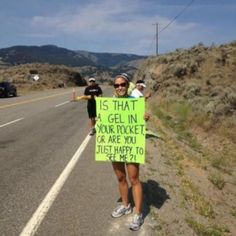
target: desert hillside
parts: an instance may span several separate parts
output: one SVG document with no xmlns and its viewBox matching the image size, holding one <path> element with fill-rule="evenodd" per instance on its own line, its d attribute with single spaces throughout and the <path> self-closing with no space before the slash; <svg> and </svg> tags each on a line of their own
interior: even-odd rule
<svg viewBox="0 0 236 236">
<path fill-rule="evenodd" d="M 158 183 L 156 190 L 152 190 L 153 185 L 147 186 L 146 193 L 153 217 L 153 230 L 159 235 L 236 235 L 235 225 L 236 221 L 236 134 L 236 41 L 226 45 L 206 47 L 200 44 L 187 50 L 180 50 L 167 54 L 148 58 L 142 65 L 133 80 L 144 79 L 148 85 L 147 91 L 151 90 L 152 96 L 147 103 L 147 108 L 151 115 L 151 119 L 148 125 L 149 129 L 157 133 L 158 138 L 150 136 L 147 142 L 147 164 L 143 170 L 143 177 L 145 182 L 151 179 Z"/>
<path fill-rule="evenodd" d="M 75 68 L 69 67 L 62 65 L 53 65 L 47 64 L 34 63 L 30 64 L 25 64 L 14 66 L 7 67 L 3 67 L 0 71 L 0 81 L 9 81 L 16 85 L 19 92 L 19 94 L 26 93 L 30 91 L 38 90 L 51 89 L 66 86 L 83 86 L 87 84 L 86 80 L 82 77 L 79 70 Z M 36 74 L 39 78 L 37 81 L 33 79 Z"/>
<path fill-rule="evenodd" d="M 233 43 L 216 47 L 205 47 L 201 44 L 188 50 L 178 50 L 172 53 L 157 57 L 152 57 L 145 61 L 136 76 L 136 78 L 142 78 L 147 82 L 154 93 L 160 95 L 167 101 L 179 101 L 186 102 L 193 107 L 196 112 L 212 114 L 216 116 L 235 114 L 236 102 L 236 42 Z"/>
</svg>

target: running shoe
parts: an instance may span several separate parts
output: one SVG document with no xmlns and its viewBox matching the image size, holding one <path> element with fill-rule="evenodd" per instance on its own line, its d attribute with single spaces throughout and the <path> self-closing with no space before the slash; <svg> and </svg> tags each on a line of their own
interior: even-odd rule
<svg viewBox="0 0 236 236">
<path fill-rule="evenodd" d="M 96 129 L 94 128 L 92 128 L 89 134 L 91 136 L 92 136 L 96 133 Z"/>
<path fill-rule="evenodd" d="M 113 211 L 111 215 L 113 216 L 111 217 L 117 218 L 122 216 L 125 215 L 132 213 L 132 209 L 130 205 L 130 203 L 127 207 L 121 204 L 122 205 L 117 206 Z"/>
<path fill-rule="evenodd" d="M 142 214 L 135 214 L 133 220 L 130 225 L 129 228 L 130 230 L 135 231 L 139 230 L 144 221 L 143 218 Z"/>
</svg>

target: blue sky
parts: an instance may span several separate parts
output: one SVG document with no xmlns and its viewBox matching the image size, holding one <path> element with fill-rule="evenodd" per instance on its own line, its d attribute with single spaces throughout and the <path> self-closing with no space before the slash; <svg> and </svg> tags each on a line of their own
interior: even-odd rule
<svg viewBox="0 0 236 236">
<path fill-rule="evenodd" d="M 143 55 L 150 55 L 155 54 L 156 48 L 156 38 L 155 40 L 156 28 L 155 23 L 158 23 L 159 38 L 158 41 L 158 50 L 160 54 L 173 51 L 177 48 L 189 48 L 201 42 L 208 46 L 213 43 L 216 45 L 227 43 L 236 40 L 236 0 L 178 0 L 0 0 L 0 48 L 10 47 L 17 45 L 35 45 L 39 46 L 47 44 L 51 44 L 74 50 L 84 50 L 93 52 L 128 53 Z M 169 26 L 162 31 L 180 12 L 182 12 Z M 188 8 L 184 9 L 190 2 L 191 4 Z"/>
</svg>

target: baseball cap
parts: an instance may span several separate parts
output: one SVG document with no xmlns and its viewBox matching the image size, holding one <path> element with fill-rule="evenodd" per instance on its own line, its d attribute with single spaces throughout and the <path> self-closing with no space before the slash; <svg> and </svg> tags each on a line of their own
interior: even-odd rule
<svg viewBox="0 0 236 236">
<path fill-rule="evenodd" d="M 89 78 L 89 82 L 95 82 L 95 78 Z"/>
<path fill-rule="evenodd" d="M 136 80 L 136 85 L 140 85 L 144 87 L 145 89 L 146 87 L 145 82 L 142 80 L 138 80 L 137 82 Z"/>
</svg>

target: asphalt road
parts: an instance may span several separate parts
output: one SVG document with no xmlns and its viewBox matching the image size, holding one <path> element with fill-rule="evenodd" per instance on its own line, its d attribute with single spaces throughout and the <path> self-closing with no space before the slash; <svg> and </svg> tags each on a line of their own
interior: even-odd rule
<svg viewBox="0 0 236 236">
<path fill-rule="evenodd" d="M 14 98 L 0 99 L 0 235 L 33 235 L 33 232 L 37 235 L 112 235 L 113 220 L 110 216 L 111 211 L 114 207 L 119 196 L 116 181 L 110 163 L 94 162 L 94 154 L 95 136 L 88 136 L 88 121 L 86 107 L 86 101 L 71 102 L 72 94 L 72 89 L 61 89 L 37 93 L 25 96 L 21 96 Z M 67 177 L 60 181 L 60 176 L 75 156 L 77 160 L 67 173 Z M 39 215 L 33 217 L 40 205 L 45 204 Z M 76 88 L 76 93 L 82 95 L 84 88 Z M 32 231 L 24 233 L 25 227 L 29 227 Z M 59 183 L 60 188 L 55 188 L 55 183 Z"/>
</svg>

